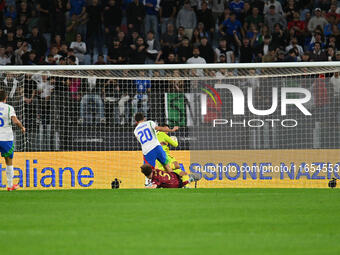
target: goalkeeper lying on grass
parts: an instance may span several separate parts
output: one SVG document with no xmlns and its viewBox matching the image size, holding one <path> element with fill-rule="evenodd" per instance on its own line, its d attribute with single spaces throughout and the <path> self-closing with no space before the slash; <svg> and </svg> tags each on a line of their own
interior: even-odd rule
<svg viewBox="0 0 340 255">
<path fill-rule="evenodd" d="M 153 169 L 150 165 L 146 164 L 145 164 L 141 166 L 141 171 L 146 177 L 147 178 L 151 180 L 151 185 L 146 187 L 147 188 L 181 188 L 188 184 L 195 181 L 199 181 L 202 177 L 197 173 L 193 173 L 188 175 L 184 172 L 180 173 L 189 176 L 188 180 L 184 181 L 182 180 L 182 176 L 174 172 L 166 172 L 162 170 L 157 169 Z"/>
<path fill-rule="evenodd" d="M 165 132 L 157 131 L 157 138 L 166 154 L 169 163 L 168 163 L 170 167 L 176 174 L 181 175 L 181 174 L 185 173 L 185 175 L 181 177 L 184 182 L 189 180 L 188 174 L 187 176 L 185 172 L 183 172 L 181 169 L 178 161 L 170 154 L 170 150 L 169 145 L 173 146 L 174 147 L 178 147 L 178 142 L 176 137 L 174 136 L 168 136 L 168 132 Z M 156 163 L 156 168 L 161 170 L 165 170 L 162 164 L 157 160 Z M 158 126 L 162 127 L 166 127 L 168 128 L 170 127 L 166 124 L 163 124 Z"/>
</svg>

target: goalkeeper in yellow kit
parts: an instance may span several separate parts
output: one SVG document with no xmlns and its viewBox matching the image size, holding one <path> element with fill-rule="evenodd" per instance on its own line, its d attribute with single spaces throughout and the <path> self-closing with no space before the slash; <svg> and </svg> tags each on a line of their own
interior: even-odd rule
<svg viewBox="0 0 340 255">
<path fill-rule="evenodd" d="M 173 146 L 174 147 L 178 147 L 178 142 L 176 137 L 174 136 L 168 136 L 167 132 L 162 132 L 158 131 L 157 133 L 157 137 L 162 147 L 166 154 L 168 159 L 169 165 L 173 171 L 177 174 L 182 177 L 182 181 L 186 181 L 190 178 L 189 177 L 185 172 L 181 170 L 179 163 L 170 153 L 169 145 Z M 162 170 L 164 170 L 163 165 L 158 161 L 156 161 L 156 168 Z M 167 123 L 162 125 L 162 127 L 168 127 Z"/>
</svg>

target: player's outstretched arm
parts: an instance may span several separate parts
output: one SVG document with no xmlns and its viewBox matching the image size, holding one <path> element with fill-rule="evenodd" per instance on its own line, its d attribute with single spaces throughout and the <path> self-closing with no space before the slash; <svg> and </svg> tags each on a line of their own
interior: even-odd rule
<svg viewBox="0 0 340 255">
<path fill-rule="evenodd" d="M 175 127 L 171 129 L 167 127 L 163 127 L 157 126 L 156 125 L 155 130 L 163 132 L 174 132 L 178 130 L 179 128 L 180 127 L 176 126 Z"/>
<path fill-rule="evenodd" d="M 178 142 L 176 137 L 170 137 L 166 134 L 164 132 L 164 139 L 166 142 L 174 147 L 178 147 Z"/>
<path fill-rule="evenodd" d="M 26 129 L 25 128 L 18 118 L 16 116 L 12 116 L 11 118 L 12 122 L 20 128 L 23 133 L 25 133 Z"/>
</svg>

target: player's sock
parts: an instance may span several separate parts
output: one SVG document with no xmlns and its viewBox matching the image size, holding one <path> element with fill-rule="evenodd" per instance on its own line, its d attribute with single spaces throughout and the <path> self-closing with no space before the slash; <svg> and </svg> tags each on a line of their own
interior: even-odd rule
<svg viewBox="0 0 340 255">
<path fill-rule="evenodd" d="M 7 183 L 7 187 L 10 188 L 13 186 L 13 175 L 14 177 L 13 165 L 11 166 L 6 166 L 6 171 Z"/>
</svg>

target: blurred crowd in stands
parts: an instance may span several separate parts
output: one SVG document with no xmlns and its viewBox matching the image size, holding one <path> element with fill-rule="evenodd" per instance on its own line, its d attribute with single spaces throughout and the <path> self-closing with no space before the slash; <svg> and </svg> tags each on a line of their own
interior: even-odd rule
<svg viewBox="0 0 340 255">
<path fill-rule="evenodd" d="M 227 63 L 315 61 L 340 61 L 340 9 L 336 0 L 268 0 L 264 1 L 222 0 L 0 0 L 0 65 L 111 64 L 216 63 Z"/>
</svg>

